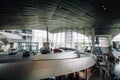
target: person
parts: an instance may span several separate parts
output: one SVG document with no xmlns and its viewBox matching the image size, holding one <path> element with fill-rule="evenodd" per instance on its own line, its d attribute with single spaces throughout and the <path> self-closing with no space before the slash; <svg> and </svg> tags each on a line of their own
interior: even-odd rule
<svg viewBox="0 0 120 80">
<path fill-rule="evenodd" d="M 111 63 L 112 62 L 114 61 L 114 57 L 112 53 L 112 46 L 109 47 L 108 59 Z"/>
<path fill-rule="evenodd" d="M 53 49 L 51 47 L 51 53 Z"/>
</svg>

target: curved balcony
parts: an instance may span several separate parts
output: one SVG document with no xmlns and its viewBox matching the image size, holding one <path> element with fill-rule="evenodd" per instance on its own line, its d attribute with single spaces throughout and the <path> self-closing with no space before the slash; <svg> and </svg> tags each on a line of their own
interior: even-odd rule
<svg viewBox="0 0 120 80">
<path fill-rule="evenodd" d="M 49 54 L 45 55 L 47 54 L 41 55 L 43 54 L 36 54 L 36 55 L 32 61 L 26 62 L 12 63 L 8 63 L 0 64 L 0 72 L 1 70 L 0 74 L 4 80 L 8 79 L 13 80 L 13 79 L 28 80 L 38 80 L 46 78 L 50 78 L 50 77 L 63 75 L 71 73 L 82 70 L 86 69 L 94 65 L 95 64 L 94 55 L 90 54 L 80 54 L 76 53 L 73 51 L 71 52 L 64 52 L 64 55 L 63 53 Z"/>
<path fill-rule="evenodd" d="M 39 55 L 39 54 L 35 57 L 33 61 L 34 61 L 34 70 L 32 70 L 32 75 L 31 73 L 30 79 L 38 79 L 47 78 L 55 76 L 65 75 L 66 74 L 71 73 L 82 70 L 86 69 L 94 65 L 95 64 L 94 55 L 90 54 L 80 54 L 80 55 L 79 57 L 77 53 L 76 55 L 74 51 L 70 51 L 72 52 L 64 52 L 64 54 L 62 53 L 55 54 Z M 34 75 L 34 78 L 33 76 Z"/>
</svg>

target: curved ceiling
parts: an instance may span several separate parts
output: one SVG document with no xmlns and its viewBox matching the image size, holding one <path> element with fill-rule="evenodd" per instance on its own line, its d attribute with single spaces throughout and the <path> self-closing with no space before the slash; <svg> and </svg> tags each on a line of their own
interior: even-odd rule
<svg viewBox="0 0 120 80">
<path fill-rule="evenodd" d="M 39 29 L 46 30 L 47 26 L 48 27 L 50 32 L 54 32 L 60 30 L 69 30 L 67 29 L 74 30 L 82 30 L 83 32 L 83 28 L 86 32 L 86 33 L 90 33 L 91 31 L 91 27 L 94 27 L 95 29 L 95 33 L 98 34 L 109 34 L 117 31 L 115 30 L 118 29 L 119 29 L 119 21 L 120 13 L 119 9 L 120 5 L 119 6 L 120 2 L 119 0 L 112 1 L 112 0 L 71 0 L 1 0 L 0 3 L 0 29 Z M 117 19 L 117 23 L 116 21 Z"/>
</svg>

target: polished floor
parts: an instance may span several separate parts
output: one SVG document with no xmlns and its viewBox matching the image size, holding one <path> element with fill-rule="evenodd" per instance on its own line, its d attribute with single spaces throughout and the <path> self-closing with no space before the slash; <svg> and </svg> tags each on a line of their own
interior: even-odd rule
<svg viewBox="0 0 120 80">
<path fill-rule="evenodd" d="M 34 56 L 32 53 L 29 57 L 22 57 L 23 54 L 19 53 L 18 53 L 14 55 L 8 55 L 8 52 L 0 52 L 0 63 L 7 63 L 20 62 L 28 61 L 32 61 L 32 60 Z"/>
</svg>

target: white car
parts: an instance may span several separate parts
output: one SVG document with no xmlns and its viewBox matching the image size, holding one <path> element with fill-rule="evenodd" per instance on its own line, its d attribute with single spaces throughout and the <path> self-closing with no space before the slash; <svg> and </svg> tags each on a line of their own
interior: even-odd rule
<svg viewBox="0 0 120 80">
<path fill-rule="evenodd" d="M 13 55 L 17 54 L 18 50 L 13 48 L 8 51 L 8 55 Z"/>
</svg>

